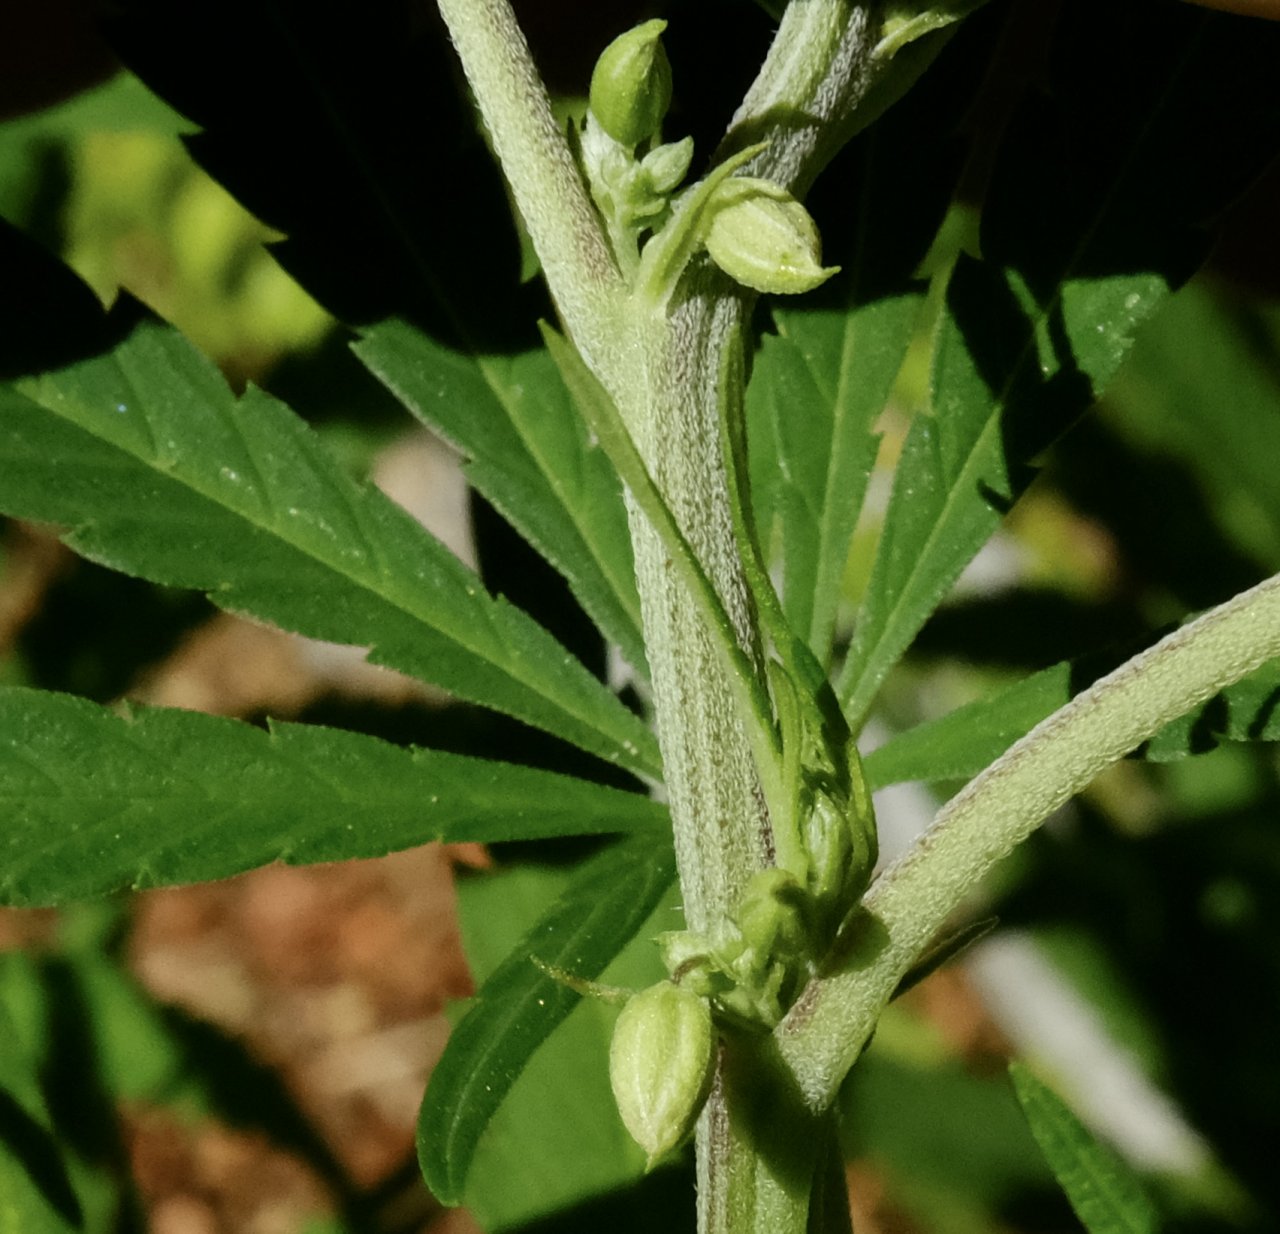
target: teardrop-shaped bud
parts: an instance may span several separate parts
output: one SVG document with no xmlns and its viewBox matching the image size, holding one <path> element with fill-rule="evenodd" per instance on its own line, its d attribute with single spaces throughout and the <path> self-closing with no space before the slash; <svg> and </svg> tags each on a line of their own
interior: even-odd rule
<svg viewBox="0 0 1280 1234">
<path fill-rule="evenodd" d="M 703 999 L 667 980 L 632 996 L 617 1019 L 610 1047 L 610 1080 L 623 1124 L 647 1155 L 647 1169 L 690 1135 L 709 1091 L 714 1070 L 715 1036 L 708 1004 Z"/>
<path fill-rule="evenodd" d="M 668 23 L 655 18 L 623 33 L 605 48 L 594 67 L 589 90 L 589 104 L 591 112 L 605 132 L 625 147 L 632 148 L 658 132 L 670 104 L 672 93 L 671 67 L 659 38 Z"/>
<path fill-rule="evenodd" d="M 645 156 L 640 165 L 653 191 L 658 194 L 668 194 L 675 190 L 687 175 L 692 159 L 694 146 L 692 137 L 686 137 L 680 142 L 664 144 L 656 147 Z"/>
<path fill-rule="evenodd" d="M 710 218 L 704 244 L 715 263 L 738 282 L 760 292 L 796 294 L 816 288 L 840 268 L 821 266 L 821 242 L 817 227 L 805 207 L 782 187 L 767 180 L 737 176 L 723 183 L 709 207 Z"/>
</svg>

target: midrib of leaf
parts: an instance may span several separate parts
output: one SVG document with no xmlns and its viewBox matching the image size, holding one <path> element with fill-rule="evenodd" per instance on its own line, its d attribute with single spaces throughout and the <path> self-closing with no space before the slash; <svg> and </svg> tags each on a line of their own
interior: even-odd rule
<svg viewBox="0 0 1280 1234">
<path fill-rule="evenodd" d="M 478 356 L 476 362 L 486 383 L 506 412 L 522 443 L 555 494 L 564 513 L 602 576 L 608 583 L 617 602 L 638 631 L 642 628 L 638 594 L 617 571 L 615 563 L 602 555 L 560 479 L 559 472 L 539 447 L 537 436 L 528 433 L 522 416 L 518 415 L 518 400 L 511 399 L 508 388 L 495 371 L 493 363 L 488 357 Z"/>
<path fill-rule="evenodd" d="M 825 585 L 821 594 L 815 596 L 809 643 L 825 664 L 835 623 L 840 581 L 845 561 L 831 561 L 833 555 L 831 518 L 820 519 L 821 535 L 817 576 Z M 848 405 L 858 322 L 857 309 L 868 307 L 861 304 L 847 315 L 833 404 L 836 410 L 832 431 L 833 447 L 826 474 L 824 511 L 830 511 L 836 498 L 832 488 L 844 460 L 840 444 L 846 440 L 844 429 L 849 413 Z M 857 243 L 856 262 L 861 267 L 866 242 L 865 229 L 861 229 Z M 868 423 L 869 448 L 873 463 L 880 439 Z M 865 499 L 865 484 L 860 499 Z"/>
<path fill-rule="evenodd" d="M 644 831 L 661 840 L 665 810 L 645 796 L 541 770 L 427 749 L 403 749 L 357 733 L 284 723 L 266 732 L 238 721 L 167 709 L 145 709 L 123 716 L 72 696 L 13 688 L 0 691 L 0 803 L 11 823 L 0 845 L 5 867 L 0 883 L 0 901 L 12 904 L 50 903 L 121 886 L 198 881 L 278 860 L 331 860 L 376 855 L 437 840 L 515 840 L 574 834 Z"/>
</svg>

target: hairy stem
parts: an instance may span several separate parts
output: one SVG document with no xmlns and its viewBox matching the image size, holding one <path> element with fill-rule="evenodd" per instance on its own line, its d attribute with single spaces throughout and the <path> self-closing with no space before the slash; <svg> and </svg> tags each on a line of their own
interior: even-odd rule
<svg viewBox="0 0 1280 1234">
<path fill-rule="evenodd" d="M 861 934 L 840 973 L 814 982 L 776 1031 L 779 1053 L 809 1109 L 825 1110 L 863 1047 L 894 988 L 951 914 L 993 866 L 1108 765 L 1125 756 L 1158 730 L 1280 654 L 1280 578 L 1279 574 L 1199 617 L 1093 685 L 1032 730 L 943 807 L 929 830 L 908 853 L 878 879 L 865 898 Z"/>
</svg>

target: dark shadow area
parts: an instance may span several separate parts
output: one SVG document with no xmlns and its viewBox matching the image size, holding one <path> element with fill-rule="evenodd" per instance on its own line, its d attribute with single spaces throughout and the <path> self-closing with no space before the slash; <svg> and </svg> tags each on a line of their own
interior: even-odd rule
<svg viewBox="0 0 1280 1234">
<path fill-rule="evenodd" d="M 1195 471 L 1180 461 L 1149 455 L 1130 446 L 1097 419 L 1090 419 L 1066 437 L 1056 449 L 1045 479 L 1079 511 L 1100 523 L 1121 552 L 1126 585 L 1137 594 L 1153 586 L 1167 588 L 1187 610 L 1205 609 L 1258 582 L 1259 565 L 1235 546 L 1219 528 Z"/>
<path fill-rule="evenodd" d="M 1161 831 L 1140 840 L 1119 835 L 1083 801 L 1078 803 L 1079 825 L 1066 833 L 1036 836 L 1026 850 L 1027 875 L 998 908 L 1003 922 L 1024 925 L 1065 924 L 1087 931 L 1106 951 L 1161 1035 L 1159 1043 L 1165 1069 L 1159 1078 L 1195 1128 L 1209 1139 L 1221 1164 L 1247 1187 L 1264 1213 L 1280 1210 L 1280 1180 L 1274 1168 L 1275 1110 L 1280 1107 L 1280 1060 L 1275 1049 L 1275 1024 L 1280 1014 L 1280 852 L 1273 836 L 1280 799 L 1273 777 L 1268 790 L 1250 806 L 1200 821 L 1167 819 Z"/>
<path fill-rule="evenodd" d="M 960 599 L 935 611 L 912 644 L 912 657 L 962 659 L 965 663 L 1031 670 L 1041 669 L 1065 659 L 1078 659 L 1113 647 L 1138 648 L 1148 641 L 1148 628 L 1138 612 L 1126 604 L 1083 601 L 1054 590 L 1023 587 L 991 595 Z M 1117 654 L 1097 657 L 1110 669 L 1122 659 Z M 1086 684 L 1101 674 L 1090 667 L 1081 672 Z"/>
<path fill-rule="evenodd" d="M 26 1111 L 9 1092 L 0 1088 L 0 1142 L 5 1146 L 6 1152 L 20 1167 L 34 1186 L 64 1221 L 78 1229 L 83 1226 L 83 1213 L 68 1177 L 65 1165 L 52 1134 Z"/>
<path fill-rule="evenodd" d="M 134 684 L 145 669 L 164 660 L 190 631 L 214 614 L 215 609 L 202 593 L 160 586 L 110 570 L 82 558 L 73 558 L 47 591 L 37 613 L 22 629 L 15 643 L 31 685 L 77 694 L 101 703 L 112 702 Z"/>
<path fill-rule="evenodd" d="M 692 1164 L 687 1155 L 680 1167 L 659 1169 L 630 1186 L 609 1195 L 590 1200 L 557 1214 L 519 1226 L 520 1234 L 598 1234 L 601 1230 L 614 1234 L 651 1234 L 654 1230 L 667 1234 L 692 1234 L 695 1229 L 694 1185 Z"/>
<path fill-rule="evenodd" d="M 123 296 L 111 313 L 105 313 L 95 293 L 79 277 L 38 242 L 0 218 L 0 270 L 4 271 L 5 291 L 0 300 L 0 381 L 10 381 L 103 353 L 125 338 L 146 312 L 137 303 Z"/>
<path fill-rule="evenodd" d="M 203 131 L 186 141 L 196 160 L 258 217 L 287 235 L 273 250 L 278 260 L 320 302 L 347 323 L 365 323 L 394 315 L 407 317 L 447 341 L 501 352 L 537 340 L 531 324 L 548 310 L 541 286 L 519 284 L 520 261 L 505 190 L 459 81 L 459 72 L 434 6 L 409 6 L 398 0 L 372 0 L 356 9 L 328 0 L 197 0 L 177 6 L 162 0 L 121 0 L 105 27 L 110 43 L 129 68 Z"/>
</svg>

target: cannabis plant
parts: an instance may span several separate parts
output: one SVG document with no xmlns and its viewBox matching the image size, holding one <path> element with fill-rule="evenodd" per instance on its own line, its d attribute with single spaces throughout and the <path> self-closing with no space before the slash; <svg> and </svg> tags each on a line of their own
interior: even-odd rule
<svg viewBox="0 0 1280 1234">
<path fill-rule="evenodd" d="M 348 56 L 379 67 L 350 90 L 342 63 L 312 63 L 304 18 L 283 8 L 272 24 L 127 4 L 107 28 L 122 59 L 203 130 L 187 140 L 197 159 L 284 236 L 276 256 L 355 331 L 354 354 L 397 400 L 461 451 L 471 484 L 553 566 L 613 652 L 612 686 L 373 487 L 352 478 L 322 438 L 276 397 L 251 384 L 239 392 L 178 331 L 123 300 L 105 315 L 85 287 L 11 231 L 4 234 L 30 297 L 13 322 L 0 405 L 0 510 L 51 525 L 83 557 L 293 632 L 368 649 L 368 658 L 511 720 L 487 758 L 308 724 L 241 722 L 9 686 L 1 694 L 0 779 L 8 806 L 0 889 L 8 905 L 55 905 L 117 891 L 218 878 L 270 862 L 340 861 L 438 840 L 502 843 L 607 836 L 553 890 L 459 1021 L 422 1103 L 418 1149 L 426 1183 L 445 1204 L 467 1202 L 486 1144 L 581 1002 L 612 1022 L 612 1042 L 551 1079 L 587 1096 L 580 1133 L 614 1135 L 609 1186 L 664 1167 L 692 1140 L 702 1234 L 848 1230 L 839 1097 L 891 999 L 973 940 L 972 895 L 995 866 L 1105 768 L 1135 751 L 1172 759 L 1225 739 L 1273 739 L 1280 650 L 1280 576 L 1258 581 L 1106 667 L 1065 661 L 914 726 L 907 722 L 865 759 L 858 744 L 917 635 L 1034 479 L 1039 461 L 1113 378 L 1139 329 L 1206 257 L 1210 225 L 1278 149 L 1274 30 L 1163 3 L 1074 2 L 1053 13 L 965 0 L 789 0 L 758 66 L 735 64 L 746 94 L 709 104 L 728 124 L 712 139 L 681 23 L 736 57 L 767 18 L 745 0 L 698 15 L 679 4 L 600 45 L 582 97 L 549 94 L 508 0 L 439 0 L 466 87 L 438 33 L 426 74 L 408 32 L 353 15 Z M 24 1231 L 80 1229 L 74 1180 L 35 1078 L 34 1048 L 5 1052 L 0 1080 L 22 1126 L 4 1134 L 5 1210 Z M 1149 1229 L 1153 1213 L 1119 1166 L 1028 1071 L 1014 1084 L 1050 1161 L 1090 1229 Z M 873 790 L 905 781 L 966 782 L 904 856 L 880 868 Z M 868 497 L 886 426 L 895 433 L 910 414 L 883 511 Z M 546 289 L 513 289 L 512 236 Z M 216 76 L 198 68 L 191 47 L 223 57 Z"/>
</svg>

